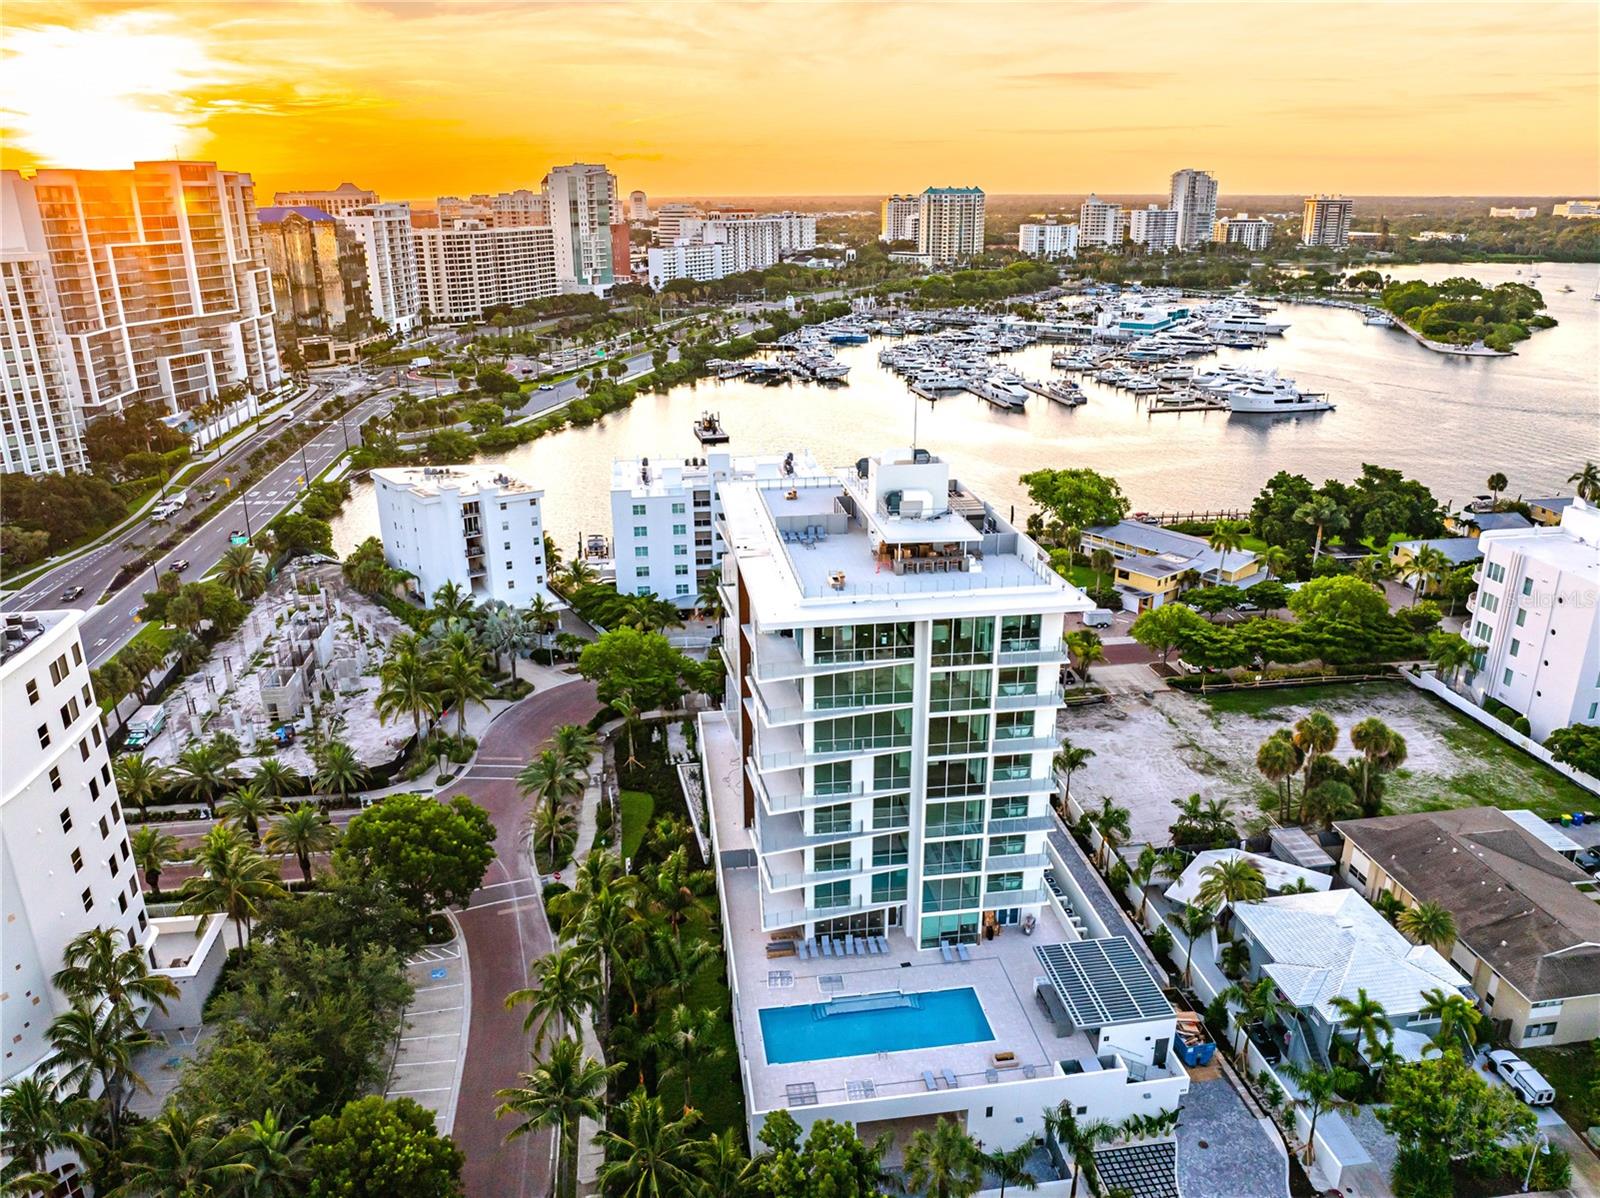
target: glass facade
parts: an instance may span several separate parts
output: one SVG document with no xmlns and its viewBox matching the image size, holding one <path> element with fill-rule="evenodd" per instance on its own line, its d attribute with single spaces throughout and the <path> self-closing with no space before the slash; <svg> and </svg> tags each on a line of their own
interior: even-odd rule
<svg viewBox="0 0 1600 1198">
<path fill-rule="evenodd" d="M 987 670 L 957 670 L 934 674 L 930 681 L 930 711 L 939 712 L 969 710 L 986 708 L 991 703 L 991 673 Z"/>
<path fill-rule="evenodd" d="M 908 664 L 817 676 L 814 683 L 813 706 L 818 709 L 911 703 L 913 696 L 913 667 Z"/>
<path fill-rule="evenodd" d="M 849 752 L 911 744 L 911 712 L 907 710 L 872 713 L 820 721 L 814 726 L 812 752 Z"/>
<path fill-rule="evenodd" d="M 1036 651 L 1041 645 L 1042 618 L 1038 613 L 1019 616 L 1007 616 L 1002 618 L 1000 649 L 1004 652 Z"/>
<path fill-rule="evenodd" d="M 994 653 L 994 618 L 965 618 L 933 621 L 931 627 L 932 664 L 936 666 L 972 664 L 992 662 Z"/>
<path fill-rule="evenodd" d="M 813 660 L 819 664 L 911 658 L 914 650 L 914 624 L 902 623 L 831 626 L 815 629 L 813 633 Z"/>
</svg>

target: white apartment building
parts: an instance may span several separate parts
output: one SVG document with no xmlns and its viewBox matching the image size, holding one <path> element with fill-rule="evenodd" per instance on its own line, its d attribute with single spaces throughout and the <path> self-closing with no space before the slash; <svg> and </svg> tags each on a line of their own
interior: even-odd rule
<svg viewBox="0 0 1600 1198">
<path fill-rule="evenodd" d="M 1233 217 L 1220 218 L 1214 226 L 1213 241 L 1218 244 L 1239 244 L 1252 251 L 1264 250 L 1270 245 L 1273 231 L 1272 223 L 1264 218 L 1252 218 L 1243 212 Z"/>
<path fill-rule="evenodd" d="M 1026 223 L 1019 225 L 1019 252 L 1029 256 L 1049 259 L 1077 257 L 1079 240 L 1079 226 L 1053 222 Z"/>
<path fill-rule="evenodd" d="M 984 247 L 985 215 L 985 194 L 979 187 L 941 188 L 928 187 L 919 198 L 917 241 L 918 253 L 936 264 L 958 262 L 982 254 Z"/>
<path fill-rule="evenodd" d="M 1302 245 L 1344 248 L 1349 244 L 1350 223 L 1353 211 L 1353 201 L 1341 196 L 1317 195 L 1305 197 L 1301 241 Z"/>
<path fill-rule="evenodd" d="M 380 196 L 374 191 L 358 187 L 351 182 L 344 182 L 335 189 L 318 191 L 281 191 L 274 194 L 274 205 L 289 207 L 313 207 L 337 217 L 347 216 L 380 203 Z"/>
<path fill-rule="evenodd" d="M 1066 1100 L 1106 1120 L 1174 1108 L 1188 1088 L 1187 1074 L 1170 1058 L 1173 1012 L 1125 937 L 1089 937 L 1066 920 L 1047 883 L 1063 619 L 1091 602 L 1050 568 L 1045 553 L 951 475 L 948 464 L 923 450 L 882 452 L 833 479 L 731 481 L 723 484 L 726 705 L 699 722 L 740 1061 L 752 1132 L 769 1112 L 785 1107 L 803 1126 L 824 1117 L 871 1125 L 944 1114 L 992 1146 L 1008 1148 L 1041 1132 L 1040 1111 Z"/>
<path fill-rule="evenodd" d="M 155 403 L 171 414 L 184 413 L 235 384 L 262 395 L 281 383 L 270 274 L 257 218 L 253 183 L 249 174 L 221 170 L 212 162 L 141 162 L 126 170 L 40 169 L 25 188 L 7 188 L 7 199 L 34 206 L 23 219 L 40 227 L 86 420 L 137 403 Z"/>
<path fill-rule="evenodd" d="M 1172 174 L 1169 207 L 1177 216 L 1176 247 L 1186 250 L 1210 240 L 1216 219 L 1218 190 L 1217 180 L 1208 172 L 1185 167 Z"/>
<path fill-rule="evenodd" d="M 1490 207 L 1488 213 L 1491 218 L 1500 218 L 1520 220 L 1533 219 L 1538 216 L 1538 206 L 1514 207 Z"/>
<path fill-rule="evenodd" d="M 813 249 L 816 245 L 816 219 L 814 215 L 792 212 L 771 213 L 711 214 L 704 217 L 683 217 L 678 222 L 679 241 L 722 244 L 725 248 L 725 273 L 739 273 L 767 268 L 776 264 L 787 255 Z"/>
<path fill-rule="evenodd" d="M 368 295 L 374 319 L 385 321 L 395 333 L 407 333 L 418 325 L 422 306 L 418 284 L 416 251 L 409 203 L 388 201 L 359 208 L 338 217 L 356 236 L 365 251 L 368 275 Z"/>
<path fill-rule="evenodd" d="M 41 223 L 30 185 L 14 170 L 0 173 L 0 354 L 4 357 L 3 405 L 0 409 L 0 471 L 36 474 L 87 470 L 88 462 L 82 436 L 84 420 L 79 378 L 74 370 Z"/>
<path fill-rule="evenodd" d="M 692 204 L 670 203 L 655 209 L 656 230 L 655 235 L 657 243 L 663 246 L 670 246 L 682 237 L 681 225 L 685 219 L 698 217 L 704 214 Z"/>
<path fill-rule="evenodd" d="M 637 189 L 629 193 L 629 200 L 630 220 L 635 223 L 646 223 L 650 221 L 651 215 L 647 194 L 643 191 Z"/>
<path fill-rule="evenodd" d="M 1161 208 L 1152 204 L 1145 208 L 1131 209 L 1128 213 L 1128 240 L 1145 246 L 1148 252 L 1154 253 L 1170 251 L 1178 247 L 1179 213 L 1171 208 Z"/>
<path fill-rule="evenodd" d="M 901 241 L 915 241 L 918 235 L 920 206 L 919 196 L 908 194 L 889 196 L 882 201 L 879 240 L 884 242 Z"/>
<path fill-rule="evenodd" d="M 414 575 L 409 584 L 415 593 L 426 599 L 447 582 L 453 582 L 480 601 L 497 600 L 524 607 L 538 595 L 555 604 L 557 600 L 547 587 L 541 504 L 543 492 L 490 466 L 462 466 L 381 468 L 372 471 L 378 505 L 380 532 L 388 564 Z"/>
<path fill-rule="evenodd" d="M 1578 200 L 1574 199 L 1553 205 L 1552 216 L 1568 219 L 1593 219 L 1600 218 L 1600 199 L 1594 200 Z"/>
<path fill-rule="evenodd" d="M 1528 717 L 1533 738 L 1541 742 L 1555 729 L 1574 724 L 1600 724 L 1600 509 L 1577 498 L 1563 512 L 1560 525 L 1485 531 L 1478 537 L 1484 559 L 1476 574 L 1479 584 L 1464 634 L 1480 650 L 1471 686 L 1480 699 L 1493 698 Z"/>
<path fill-rule="evenodd" d="M 490 227 L 483 222 L 460 220 L 448 227 L 413 229 L 421 304 L 434 320 L 448 323 L 480 319 L 489 308 L 513 307 L 558 294 L 553 233 L 549 226 L 527 224 Z"/>
<path fill-rule="evenodd" d="M 1080 207 L 1079 236 L 1079 246 L 1098 246 L 1113 247 L 1123 243 L 1123 225 L 1121 204 L 1103 201 L 1092 193 Z"/>
<path fill-rule="evenodd" d="M 558 281 L 563 291 L 581 290 L 604 291 L 614 282 L 611 225 L 621 217 L 616 179 L 603 165 L 577 163 L 552 169 L 543 180 L 543 191 L 554 239 Z"/>
<path fill-rule="evenodd" d="M 648 247 L 646 254 L 648 279 L 651 288 L 658 291 L 668 283 L 678 279 L 691 279 L 701 281 L 720 279 L 733 272 L 729 267 L 729 246 L 718 242 L 709 243 L 680 239 L 671 245 L 663 247 Z"/>
<path fill-rule="evenodd" d="M 826 477 L 807 450 L 782 454 L 735 457 L 727 452 L 713 452 L 703 459 L 618 459 L 614 462 L 611 495 L 612 536 L 617 588 L 623 594 L 653 594 L 687 608 L 695 606 L 702 577 L 719 568 L 723 554 L 721 485 L 738 480 L 816 479 Z"/>
</svg>

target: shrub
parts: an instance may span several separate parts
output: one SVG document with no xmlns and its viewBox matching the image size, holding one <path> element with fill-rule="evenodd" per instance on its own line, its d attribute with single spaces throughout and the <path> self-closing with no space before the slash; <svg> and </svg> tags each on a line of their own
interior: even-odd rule
<svg viewBox="0 0 1600 1198">
<path fill-rule="evenodd" d="M 1511 722 L 1513 730 L 1525 736 L 1531 736 L 1531 724 L 1527 717 L 1519 715 Z"/>
</svg>

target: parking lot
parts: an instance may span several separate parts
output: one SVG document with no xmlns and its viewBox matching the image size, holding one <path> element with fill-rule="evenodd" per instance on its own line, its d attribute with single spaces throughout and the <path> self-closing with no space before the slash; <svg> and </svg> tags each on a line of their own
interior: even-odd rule
<svg viewBox="0 0 1600 1198">
<path fill-rule="evenodd" d="M 470 1004 L 470 979 L 462 940 L 458 937 L 447 944 L 427 947 L 412 955 L 407 961 L 407 977 L 414 988 L 413 1002 L 404 1013 L 401 1033 L 387 1091 L 387 1097 L 408 1097 L 435 1113 L 438 1129 L 447 1134 L 452 1128 L 465 1048 Z"/>
</svg>

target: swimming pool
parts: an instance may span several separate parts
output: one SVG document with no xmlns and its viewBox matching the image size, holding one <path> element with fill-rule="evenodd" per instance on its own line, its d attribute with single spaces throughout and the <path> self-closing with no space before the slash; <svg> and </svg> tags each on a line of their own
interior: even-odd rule
<svg viewBox="0 0 1600 1198">
<path fill-rule="evenodd" d="M 781 1064 L 855 1056 L 990 1040 L 994 1036 L 974 989 L 970 987 L 935 991 L 851 996 L 816 1004 L 762 1008 L 758 1011 L 768 1064 Z"/>
</svg>

